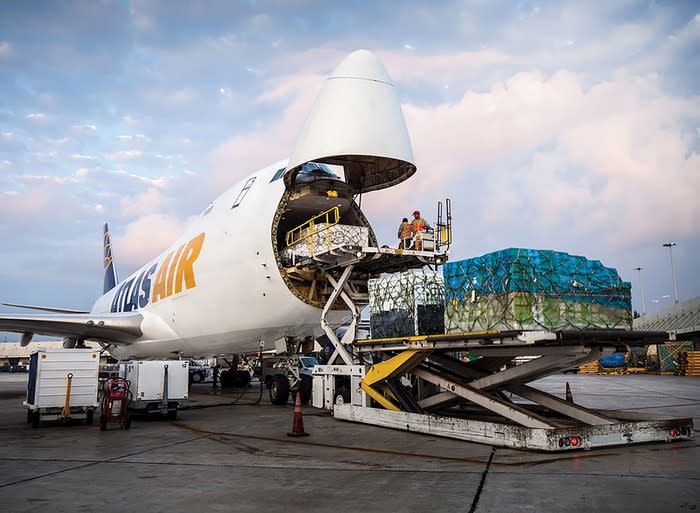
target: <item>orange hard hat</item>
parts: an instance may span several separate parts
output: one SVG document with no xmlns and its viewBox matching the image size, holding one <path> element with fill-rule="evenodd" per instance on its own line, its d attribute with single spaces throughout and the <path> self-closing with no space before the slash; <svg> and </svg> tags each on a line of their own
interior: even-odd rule
<svg viewBox="0 0 700 513">
<path fill-rule="evenodd" d="M 420 215 L 420 212 L 417 210 L 413 212 L 413 215 Z"/>
</svg>

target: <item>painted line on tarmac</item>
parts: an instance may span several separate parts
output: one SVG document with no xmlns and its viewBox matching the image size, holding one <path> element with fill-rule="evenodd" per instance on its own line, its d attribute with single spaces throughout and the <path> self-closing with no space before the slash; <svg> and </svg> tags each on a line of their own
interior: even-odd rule
<svg viewBox="0 0 700 513">
<path fill-rule="evenodd" d="M 11 486 L 28 482 L 46 477 L 48 477 L 79 469 L 104 463 L 118 462 L 117 460 L 143 454 L 152 451 L 166 448 L 197 440 L 206 437 L 200 436 L 184 440 L 155 447 L 151 447 L 138 451 L 129 454 L 117 456 L 103 460 L 87 462 L 83 464 L 60 470 L 46 473 L 39 475 L 18 480 L 10 483 L 0 484 L 0 489 Z M 48 460 L 38 460 L 50 462 L 57 460 L 46 459 Z"/>
</svg>

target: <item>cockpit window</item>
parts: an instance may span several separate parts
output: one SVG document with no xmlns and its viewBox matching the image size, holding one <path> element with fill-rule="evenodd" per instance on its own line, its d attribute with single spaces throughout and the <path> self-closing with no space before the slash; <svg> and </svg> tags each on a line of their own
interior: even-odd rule
<svg viewBox="0 0 700 513">
<path fill-rule="evenodd" d="M 273 182 L 279 179 L 285 174 L 286 168 L 287 167 L 282 167 L 284 168 L 280 168 L 275 174 L 270 181 L 271 182 Z"/>
<path fill-rule="evenodd" d="M 333 173 L 329 167 L 323 164 L 312 162 L 303 164 L 302 168 L 298 173 L 295 179 L 296 185 L 311 183 L 318 180 L 334 179 L 338 181 L 339 177 Z"/>
</svg>

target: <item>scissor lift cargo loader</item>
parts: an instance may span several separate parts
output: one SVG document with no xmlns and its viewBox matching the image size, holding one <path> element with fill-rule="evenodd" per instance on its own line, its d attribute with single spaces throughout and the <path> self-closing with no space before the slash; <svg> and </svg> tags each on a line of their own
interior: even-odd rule
<svg viewBox="0 0 700 513">
<path fill-rule="evenodd" d="M 634 346 L 643 346 L 669 340 L 667 332 L 638 332 L 622 330 L 494 331 L 377 339 L 355 340 L 360 307 L 367 303 L 367 298 L 358 296 L 347 281 L 355 265 L 377 264 L 384 272 L 406 268 L 406 259 L 413 258 L 416 264 L 435 263 L 442 255 L 412 254 L 387 248 L 347 248 L 345 261 L 335 260 L 332 265 L 344 270 L 338 279 L 329 277 L 333 290 L 322 313 L 321 324 L 335 349 L 328 365 L 316 366 L 313 372 L 313 406 L 333 410 L 335 418 L 506 447 L 553 451 L 583 450 L 598 447 L 649 442 L 689 440 L 694 438 L 692 419 L 616 410 L 593 410 L 533 388 L 529 382 Z M 342 340 L 336 336 L 325 316 L 339 299 L 343 299 L 353 318 Z M 467 363 L 450 356 L 454 351 L 467 351 L 479 359 Z M 538 356 L 520 366 L 505 368 L 517 356 Z"/>
</svg>

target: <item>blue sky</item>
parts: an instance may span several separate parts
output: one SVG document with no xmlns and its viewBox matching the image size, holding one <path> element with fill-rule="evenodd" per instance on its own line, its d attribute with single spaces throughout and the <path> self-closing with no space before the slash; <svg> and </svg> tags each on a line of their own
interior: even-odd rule
<svg viewBox="0 0 700 513">
<path fill-rule="evenodd" d="M 448 195 L 453 199 L 456 237 L 452 258 L 460 259 L 507 247 L 557 249 L 601 260 L 633 284 L 633 306 L 641 311 L 638 275 L 631 269 L 642 265 L 647 312 L 672 304 L 673 294 L 668 251 L 660 245 L 672 239 L 681 300 L 700 295 L 700 156 L 700 6 L 695 2 L 495 2 L 394 2 L 246 1 L 112 1 L 0 2 L 0 301 L 88 308 L 101 291 L 101 224 L 108 220 L 113 234 L 115 261 L 123 277 L 172 242 L 185 222 L 241 176 L 287 156 L 323 79 L 346 54 L 361 47 L 377 52 L 397 86 L 413 142 L 419 173 L 405 184 L 363 197 L 363 206 L 383 242 L 393 244 L 397 213 L 420 208 L 432 219 L 436 201 Z"/>
</svg>

